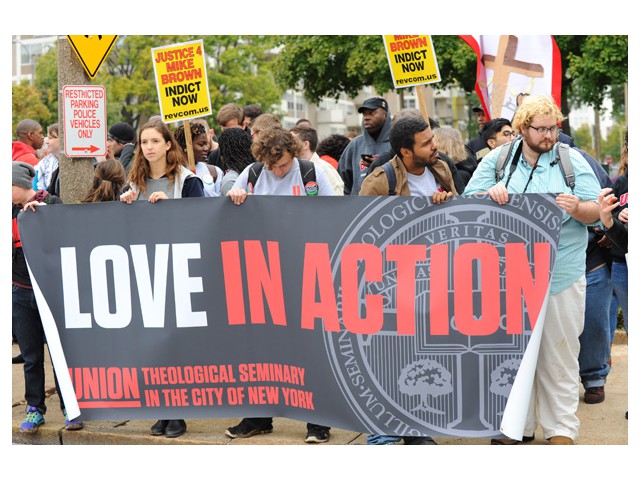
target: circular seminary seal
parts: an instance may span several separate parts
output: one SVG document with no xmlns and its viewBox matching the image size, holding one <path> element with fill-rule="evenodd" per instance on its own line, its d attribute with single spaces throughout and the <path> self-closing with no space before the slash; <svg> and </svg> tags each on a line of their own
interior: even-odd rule
<svg viewBox="0 0 640 480">
<path fill-rule="evenodd" d="M 551 195 L 512 195 L 509 205 L 499 206 L 487 196 L 455 197 L 439 207 L 424 197 L 379 197 L 351 223 L 332 253 L 332 267 L 341 331 L 324 333 L 326 351 L 336 379 L 348 403 L 368 433 L 405 436 L 444 435 L 471 437 L 497 436 L 509 392 L 532 330 L 532 321 L 529 317 L 530 306 L 522 294 L 520 316 L 506 315 L 506 289 L 515 288 L 515 277 L 524 278 L 528 266 L 530 276 L 545 276 L 534 280 L 546 289 L 555 255 L 562 216 Z M 367 318 L 367 303 L 374 295 L 381 299 L 384 319 L 380 330 L 370 334 L 353 333 L 346 327 L 341 267 L 342 253 L 351 244 L 373 245 L 383 253 L 381 281 L 367 281 L 363 261 L 358 268 L 357 302 L 360 318 Z M 399 334 L 397 279 L 399 271 L 398 262 L 387 259 L 387 248 L 397 245 L 425 246 L 424 259 L 415 261 L 414 292 L 409 298 L 413 298 L 415 330 L 410 334 Z M 472 326 L 491 316 L 495 318 L 494 327 L 481 329 Z M 514 265 L 516 257 L 511 252 L 517 252 L 519 264 L 508 268 L 506 259 Z M 545 270 L 533 268 L 542 261 Z"/>
</svg>

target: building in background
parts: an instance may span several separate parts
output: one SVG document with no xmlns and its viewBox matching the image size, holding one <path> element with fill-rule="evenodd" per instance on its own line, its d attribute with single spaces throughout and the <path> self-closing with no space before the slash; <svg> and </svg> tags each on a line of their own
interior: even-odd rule
<svg viewBox="0 0 640 480">
<path fill-rule="evenodd" d="M 366 98 L 380 95 L 371 87 L 364 87 L 356 98 L 349 98 L 342 94 L 338 99 L 326 98 L 316 105 L 307 103 L 302 91 L 287 90 L 282 97 L 277 114 L 281 115 L 284 128 L 290 128 L 300 119 L 305 118 L 311 121 L 321 139 L 333 134 L 352 136 L 362 134 L 361 127 L 362 116 L 356 112 Z M 451 126 L 461 131 L 464 139 L 468 141 L 467 124 L 472 116 L 469 111 L 471 107 L 467 104 L 464 91 L 454 86 L 437 91 L 427 85 L 422 87 L 428 115 L 439 121 L 442 126 Z M 25 81 L 33 85 L 37 58 L 55 46 L 58 36 L 54 35 L 12 35 L 12 82 L 16 84 Z M 391 90 L 383 95 L 389 103 L 393 115 L 402 108 L 419 108 L 418 98 L 414 88 Z M 586 122 L 594 134 L 594 111 L 590 106 L 573 109 L 570 115 L 572 129 L 576 129 Z M 607 135 L 613 123 L 611 115 L 602 115 L 601 120 L 601 131 L 603 136 Z M 606 110 L 611 111 L 610 101 L 605 106 Z M 271 53 L 277 55 L 277 49 Z"/>
<path fill-rule="evenodd" d="M 35 67 L 37 58 L 44 54 L 51 48 L 55 47 L 58 36 L 45 35 L 34 35 L 30 36 L 12 35 L 12 84 L 18 84 L 25 80 L 30 84 L 34 83 Z"/>
</svg>

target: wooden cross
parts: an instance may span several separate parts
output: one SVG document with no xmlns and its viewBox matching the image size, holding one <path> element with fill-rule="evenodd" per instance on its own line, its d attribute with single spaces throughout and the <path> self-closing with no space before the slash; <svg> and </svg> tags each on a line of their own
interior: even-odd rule
<svg viewBox="0 0 640 480">
<path fill-rule="evenodd" d="M 493 86 L 491 94 L 491 118 L 495 118 L 500 116 L 505 99 L 508 85 L 509 75 L 512 73 L 517 73 L 531 77 L 540 77 L 544 76 L 544 69 L 542 65 L 521 61 L 515 58 L 517 50 L 518 40 L 517 36 L 512 35 L 506 36 L 502 35 L 500 38 L 497 52 L 495 56 L 486 54 L 482 55 L 482 62 L 486 68 L 491 68 L 495 71 L 492 82 Z"/>
</svg>

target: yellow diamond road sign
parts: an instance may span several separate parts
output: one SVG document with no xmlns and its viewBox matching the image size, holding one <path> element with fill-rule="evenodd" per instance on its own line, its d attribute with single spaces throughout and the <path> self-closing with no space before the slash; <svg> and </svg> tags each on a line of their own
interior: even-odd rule
<svg viewBox="0 0 640 480">
<path fill-rule="evenodd" d="M 89 77 L 94 78 L 116 41 L 117 35 L 67 35 L 68 39 Z"/>
</svg>

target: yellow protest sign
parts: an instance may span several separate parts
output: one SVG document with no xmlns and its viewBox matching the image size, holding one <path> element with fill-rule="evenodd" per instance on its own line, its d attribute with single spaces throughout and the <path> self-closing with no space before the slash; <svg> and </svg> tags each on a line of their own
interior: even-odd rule
<svg viewBox="0 0 640 480">
<path fill-rule="evenodd" d="M 151 50 L 161 114 L 165 123 L 211 115 L 212 114 L 206 71 L 204 49 L 202 40 L 152 48 Z"/>
<path fill-rule="evenodd" d="M 67 39 L 75 52 L 89 77 L 93 79 L 115 43 L 118 35 L 67 35 Z"/>
<path fill-rule="evenodd" d="M 430 35 L 383 35 L 384 43 L 395 88 L 401 88 L 427 84 L 441 81 L 440 74 L 435 53 Z"/>
</svg>

